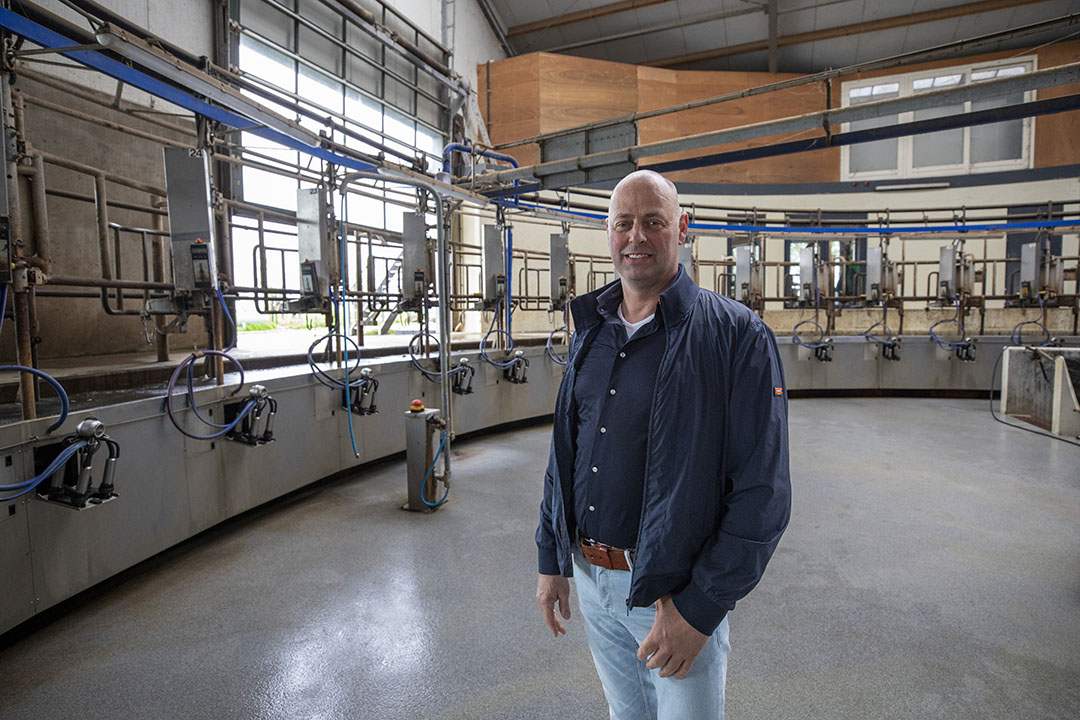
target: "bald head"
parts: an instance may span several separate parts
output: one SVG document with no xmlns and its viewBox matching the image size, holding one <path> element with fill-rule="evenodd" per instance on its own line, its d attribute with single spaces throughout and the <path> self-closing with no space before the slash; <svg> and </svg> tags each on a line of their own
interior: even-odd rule
<svg viewBox="0 0 1080 720">
<path fill-rule="evenodd" d="M 633 186 L 637 189 L 650 189 L 670 208 L 678 214 L 679 204 L 676 185 L 659 173 L 649 170 L 639 170 L 626 175 L 614 188 L 611 199 L 611 207 L 615 205 L 617 196 L 629 186 Z"/>
<path fill-rule="evenodd" d="M 678 272 L 678 246 L 684 241 L 688 228 L 688 216 L 680 210 L 676 188 L 669 180 L 656 172 L 644 170 L 632 173 L 621 180 L 612 193 L 607 222 L 609 248 L 614 266 L 623 284 L 624 300 L 646 309 L 652 305 Z"/>
</svg>

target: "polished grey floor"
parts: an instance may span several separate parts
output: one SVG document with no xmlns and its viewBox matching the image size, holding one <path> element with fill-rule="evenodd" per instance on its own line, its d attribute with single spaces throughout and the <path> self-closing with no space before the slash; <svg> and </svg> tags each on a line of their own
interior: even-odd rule
<svg viewBox="0 0 1080 720">
<path fill-rule="evenodd" d="M 535 554 L 532 538 L 550 427 L 540 425 L 458 443 L 452 501 L 433 516 L 403 513 L 403 462 L 386 462 L 230 523 L 140 568 L 123 582 L 89 597 L 0 652 L 0 718 L 425 718 L 606 718 L 606 710 L 576 616 L 565 639 L 551 639 L 535 607 Z M 729 719 L 1004 718 L 1080 718 L 1080 449 L 1005 427 L 992 421 L 985 401 L 905 399 L 813 399 L 791 403 L 792 469 L 795 505 L 792 523 L 760 587 L 733 612 L 728 712 Z"/>
</svg>

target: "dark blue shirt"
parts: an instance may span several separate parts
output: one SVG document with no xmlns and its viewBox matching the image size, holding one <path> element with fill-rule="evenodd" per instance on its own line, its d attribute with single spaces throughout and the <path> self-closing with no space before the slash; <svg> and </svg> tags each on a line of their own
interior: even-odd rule
<svg viewBox="0 0 1080 720">
<path fill-rule="evenodd" d="M 666 345 L 659 312 L 629 339 L 617 311 L 622 299 L 621 284 L 598 297 L 598 310 L 605 321 L 590 344 L 585 348 L 574 389 L 576 420 L 574 424 L 573 511 L 580 532 L 591 539 L 620 548 L 634 549 L 641 515 L 649 425 L 657 372 Z"/>
</svg>

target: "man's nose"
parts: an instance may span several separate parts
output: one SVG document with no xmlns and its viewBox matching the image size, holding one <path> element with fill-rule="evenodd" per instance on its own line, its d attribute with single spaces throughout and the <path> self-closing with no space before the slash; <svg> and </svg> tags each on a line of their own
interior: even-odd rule
<svg viewBox="0 0 1080 720">
<path fill-rule="evenodd" d="M 645 242 L 645 236 L 642 225 L 635 222 L 628 235 L 628 242 L 633 243 L 641 243 Z"/>
</svg>

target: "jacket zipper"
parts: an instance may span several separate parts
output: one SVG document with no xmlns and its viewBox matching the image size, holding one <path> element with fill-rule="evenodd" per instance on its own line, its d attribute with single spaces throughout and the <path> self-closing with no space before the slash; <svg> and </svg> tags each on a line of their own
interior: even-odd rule
<svg viewBox="0 0 1080 720">
<path fill-rule="evenodd" d="M 639 549 L 641 537 L 645 516 L 645 501 L 647 485 L 649 478 L 648 471 L 653 438 L 653 423 L 655 415 L 655 408 L 659 393 L 660 378 L 670 349 L 670 330 L 665 318 L 664 326 L 665 336 L 665 345 L 660 361 L 657 376 L 654 382 L 654 392 L 650 409 L 648 435 L 645 460 L 645 476 L 643 486 L 641 511 L 639 518 L 639 526 L 635 540 L 635 550 Z M 634 584 L 637 574 L 638 563 L 632 564 L 628 599 L 626 601 L 628 617 L 631 610 L 631 600 L 634 590 Z"/>
<path fill-rule="evenodd" d="M 562 491 L 563 477 L 562 468 L 558 466 L 559 472 L 559 486 L 558 491 L 563 500 L 559 528 L 559 534 L 564 543 L 564 555 L 571 566 L 573 564 L 571 558 L 573 550 L 568 531 L 568 523 L 566 513 L 567 508 Z M 581 340 L 576 343 L 576 348 L 571 347 L 571 351 L 568 355 L 568 372 L 572 374 L 570 386 L 568 390 L 568 405 L 572 403 L 573 391 L 573 385 L 576 381 L 577 363 L 586 337 L 593 331 L 595 326 L 583 330 Z"/>
</svg>

